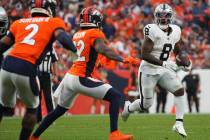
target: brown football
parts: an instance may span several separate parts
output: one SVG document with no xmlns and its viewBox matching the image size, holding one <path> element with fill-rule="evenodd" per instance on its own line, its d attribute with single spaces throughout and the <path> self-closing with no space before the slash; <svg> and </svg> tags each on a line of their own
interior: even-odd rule
<svg viewBox="0 0 210 140">
<path fill-rule="evenodd" d="M 190 61 L 189 57 L 185 54 L 178 54 L 176 57 L 176 64 L 179 66 L 189 66 L 190 65 Z"/>
</svg>

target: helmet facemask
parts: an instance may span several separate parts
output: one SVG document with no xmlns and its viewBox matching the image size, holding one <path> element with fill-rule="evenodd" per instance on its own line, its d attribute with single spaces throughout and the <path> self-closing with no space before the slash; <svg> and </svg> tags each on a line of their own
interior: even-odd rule
<svg viewBox="0 0 210 140">
<path fill-rule="evenodd" d="M 0 18 L 0 35 L 5 35 L 7 32 L 8 24 L 8 20 L 1 20 Z"/>
<path fill-rule="evenodd" d="M 169 24 L 173 23 L 172 22 L 172 13 L 156 13 L 155 18 L 157 19 L 155 19 L 157 24 L 158 24 L 160 28 L 164 30 L 164 29 L 168 28 Z"/>
</svg>

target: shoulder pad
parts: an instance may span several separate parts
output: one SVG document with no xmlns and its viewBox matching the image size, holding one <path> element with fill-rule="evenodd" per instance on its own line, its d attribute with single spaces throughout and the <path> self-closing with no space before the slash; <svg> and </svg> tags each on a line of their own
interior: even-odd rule
<svg viewBox="0 0 210 140">
<path fill-rule="evenodd" d="M 153 42 L 155 40 L 156 32 L 157 25 L 153 24 L 149 24 L 145 26 L 143 30 L 144 36 L 150 38 Z"/>
</svg>

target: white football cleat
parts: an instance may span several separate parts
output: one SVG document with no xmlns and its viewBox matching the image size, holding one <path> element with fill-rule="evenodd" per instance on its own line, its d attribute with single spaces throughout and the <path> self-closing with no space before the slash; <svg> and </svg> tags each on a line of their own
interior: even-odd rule
<svg viewBox="0 0 210 140">
<path fill-rule="evenodd" d="M 129 101 L 125 101 L 124 109 L 121 115 L 123 121 L 127 121 L 128 117 L 129 117 L 130 113 L 128 110 L 128 106 L 132 103 Z"/>
<path fill-rule="evenodd" d="M 185 130 L 183 124 L 174 124 L 173 128 L 171 129 L 175 132 L 176 132 L 183 137 L 187 137 L 186 131 Z"/>
</svg>

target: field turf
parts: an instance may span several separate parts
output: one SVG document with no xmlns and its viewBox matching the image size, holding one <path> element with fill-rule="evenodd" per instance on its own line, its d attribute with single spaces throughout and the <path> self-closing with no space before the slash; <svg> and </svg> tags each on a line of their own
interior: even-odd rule
<svg viewBox="0 0 210 140">
<path fill-rule="evenodd" d="M 210 114 L 194 115 L 185 115 L 185 127 L 188 134 L 188 138 L 184 139 L 170 130 L 174 122 L 174 116 L 170 115 L 148 115 L 142 114 L 144 115 L 131 115 L 129 119 L 126 123 L 122 122 L 120 117 L 119 128 L 124 132 L 133 134 L 136 140 L 197 140 L 210 140 Z M 101 116 L 95 115 L 97 116 L 71 116 L 59 118 L 46 132 L 42 135 L 41 140 L 107 140 L 109 132 L 109 119 L 107 115 Z M 5 118 L 0 125 L 0 140 L 18 140 L 19 130 L 20 132 L 21 118 Z"/>
</svg>

